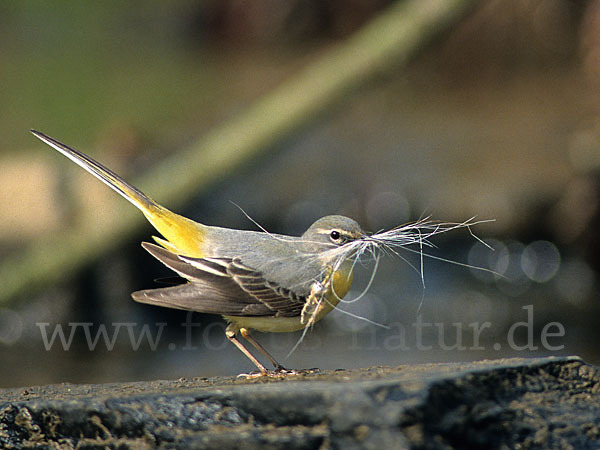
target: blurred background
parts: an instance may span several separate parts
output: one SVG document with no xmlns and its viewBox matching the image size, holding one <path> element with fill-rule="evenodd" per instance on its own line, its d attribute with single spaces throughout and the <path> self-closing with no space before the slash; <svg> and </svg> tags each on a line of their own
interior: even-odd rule
<svg viewBox="0 0 600 450">
<path fill-rule="evenodd" d="M 418 254 L 383 258 L 371 289 L 358 301 L 340 308 L 388 327 L 384 328 L 336 310 L 313 328 L 290 356 L 285 358 L 302 334 L 255 335 L 285 366 L 326 369 L 551 355 L 579 355 L 592 364 L 600 364 L 598 312 L 600 165 L 600 1 L 539 0 L 478 1 L 419 48 L 408 61 L 391 62 L 290 132 L 264 144 L 260 152 L 172 202 L 148 183 L 138 186 L 162 204 L 203 223 L 237 228 L 257 229 L 235 204 L 272 233 L 301 234 L 318 216 L 341 213 L 357 219 L 366 230 L 377 231 L 427 216 L 444 221 L 495 219 L 471 230 L 496 250 L 492 252 L 463 229 L 438 237 L 430 254 L 461 263 L 490 268 L 503 277 L 425 257 L 422 278 Z M 225 338 L 222 318 L 134 304 L 131 291 L 159 286 L 152 280 L 171 274 L 139 246 L 154 233 L 140 216 L 123 227 L 135 208 L 27 132 L 33 127 L 86 152 L 129 180 L 141 179 L 160 163 L 168 167 L 182 149 L 201 147 L 202 137 L 232 122 L 267 95 L 330 54 L 402 1 L 295 1 L 255 0 L 157 1 L 138 2 L 3 2 L 0 6 L 0 211 L 0 290 L 0 387 L 66 382 L 81 383 L 230 375 L 252 370 L 251 364 Z M 366 264 L 358 272 L 350 300 L 366 287 L 373 265 Z M 57 256 L 66 235 L 76 235 L 72 264 Z M 49 344 L 57 326 L 63 327 L 68 350 L 58 336 Z M 168 186 L 174 174 L 165 173 L 155 186 Z M 245 143 L 231 140 L 228 153 Z M 104 325 L 109 340 L 97 334 Z"/>
</svg>

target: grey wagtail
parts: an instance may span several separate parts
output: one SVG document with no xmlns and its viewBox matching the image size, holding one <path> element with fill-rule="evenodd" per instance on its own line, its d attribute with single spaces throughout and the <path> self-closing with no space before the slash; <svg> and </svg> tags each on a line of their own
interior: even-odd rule
<svg viewBox="0 0 600 450">
<path fill-rule="evenodd" d="M 172 212 L 157 203 L 113 172 L 90 157 L 40 132 L 31 130 L 33 134 L 106 184 L 143 212 L 146 218 L 164 238 L 152 237 L 159 245 L 143 242 L 142 246 L 153 256 L 186 280 L 182 285 L 138 291 L 131 295 L 138 302 L 185 310 L 221 315 L 227 320 L 226 335 L 256 366 L 262 374 L 287 372 L 250 334 L 251 329 L 263 332 L 290 332 L 300 330 L 312 325 L 329 313 L 348 292 L 352 284 L 353 252 L 337 251 L 350 242 L 368 238 L 356 221 L 340 215 L 327 216 L 317 220 L 299 237 L 232 229 L 203 225 Z M 247 349 L 237 338 L 238 332 L 273 364 L 276 372 L 270 372 Z"/>
</svg>

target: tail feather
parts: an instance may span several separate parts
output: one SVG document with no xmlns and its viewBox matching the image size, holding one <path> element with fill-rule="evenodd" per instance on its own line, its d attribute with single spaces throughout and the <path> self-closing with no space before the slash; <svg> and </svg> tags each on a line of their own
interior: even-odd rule
<svg viewBox="0 0 600 450">
<path fill-rule="evenodd" d="M 31 130 L 32 134 L 68 158 L 104 183 L 142 211 L 151 224 L 165 237 L 167 241 L 159 240 L 161 244 L 172 250 L 176 250 L 182 254 L 195 257 L 203 257 L 203 245 L 204 226 L 198 223 L 174 213 L 158 204 L 140 190 L 128 183 L 118 175 L 92 158 L 77 150 L 66 145 L 55 139 L 35 130 Z"/>
<path fill-rule="evenodd" d="M 41 140 L 61 153 L 114 190 L 135 206 L 144 212 L 149 209 L 158 205 L 138 189 L 128 183 L 114 172 L 83 153 L 60 142 L 55 139 L 35 130 L 30 131 Z"/>
</svg>

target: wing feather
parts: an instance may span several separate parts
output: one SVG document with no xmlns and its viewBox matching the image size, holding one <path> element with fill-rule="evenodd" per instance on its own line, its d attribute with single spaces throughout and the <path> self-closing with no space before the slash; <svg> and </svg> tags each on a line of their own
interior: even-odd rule
<svg viewBox="0 0 600 450">
<path fill-rule="evenodd" d="M 304 298 L 266 279 L 261 272 L 244 265 L 238 258 L 198 258 L 184 257 L 154 244 L 142 243 L 143 247 L 156 258 L 179 275 L 189 281 L 183 285 L 138 291 L 132 294 L 134 300 L 139 302 L 199 312 L 237 316 L 261 316 L 292 317 L 300 315 L 305 302 Z"/>
</svg>

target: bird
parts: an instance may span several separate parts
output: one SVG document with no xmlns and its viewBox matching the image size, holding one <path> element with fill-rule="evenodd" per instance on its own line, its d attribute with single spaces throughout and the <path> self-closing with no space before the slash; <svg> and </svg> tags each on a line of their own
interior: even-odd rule
<svg viewBox="0 0 600 450">
<path fill-rule="evenodd" d="M 155 258 L 177 274 L 184 282 L 172 286 L 136 291 L 131 294 L 135 302 L 195 312 L 221 315 L 227 322 L 225 335 L 258 369 L 257 376 L 278 376 L 298 372 L 284 367 L 251 335 L 251 331 L 266 332 L 291 332 L 307 329 L 334 309 L 351 288 L 356 247 L 348 244 L 368 239 L 368 235 L 355 220 L 341 215 L 329 215 L 318 219 L 300 236 L 291 236 L 259 231 L 233 229 L 203 224 L 177 214 L 162 206 L 118 175 L 89 156 L 39 131 L 31 130 L 32 134 L 97 178 L 138 208 L 161 236 L 153 236 L 155 243 L 143 242 L 141 246 Z M 270 371 L 243 344 L 238 335 L 245 339 L 274 366 Z"/>
</svg>

